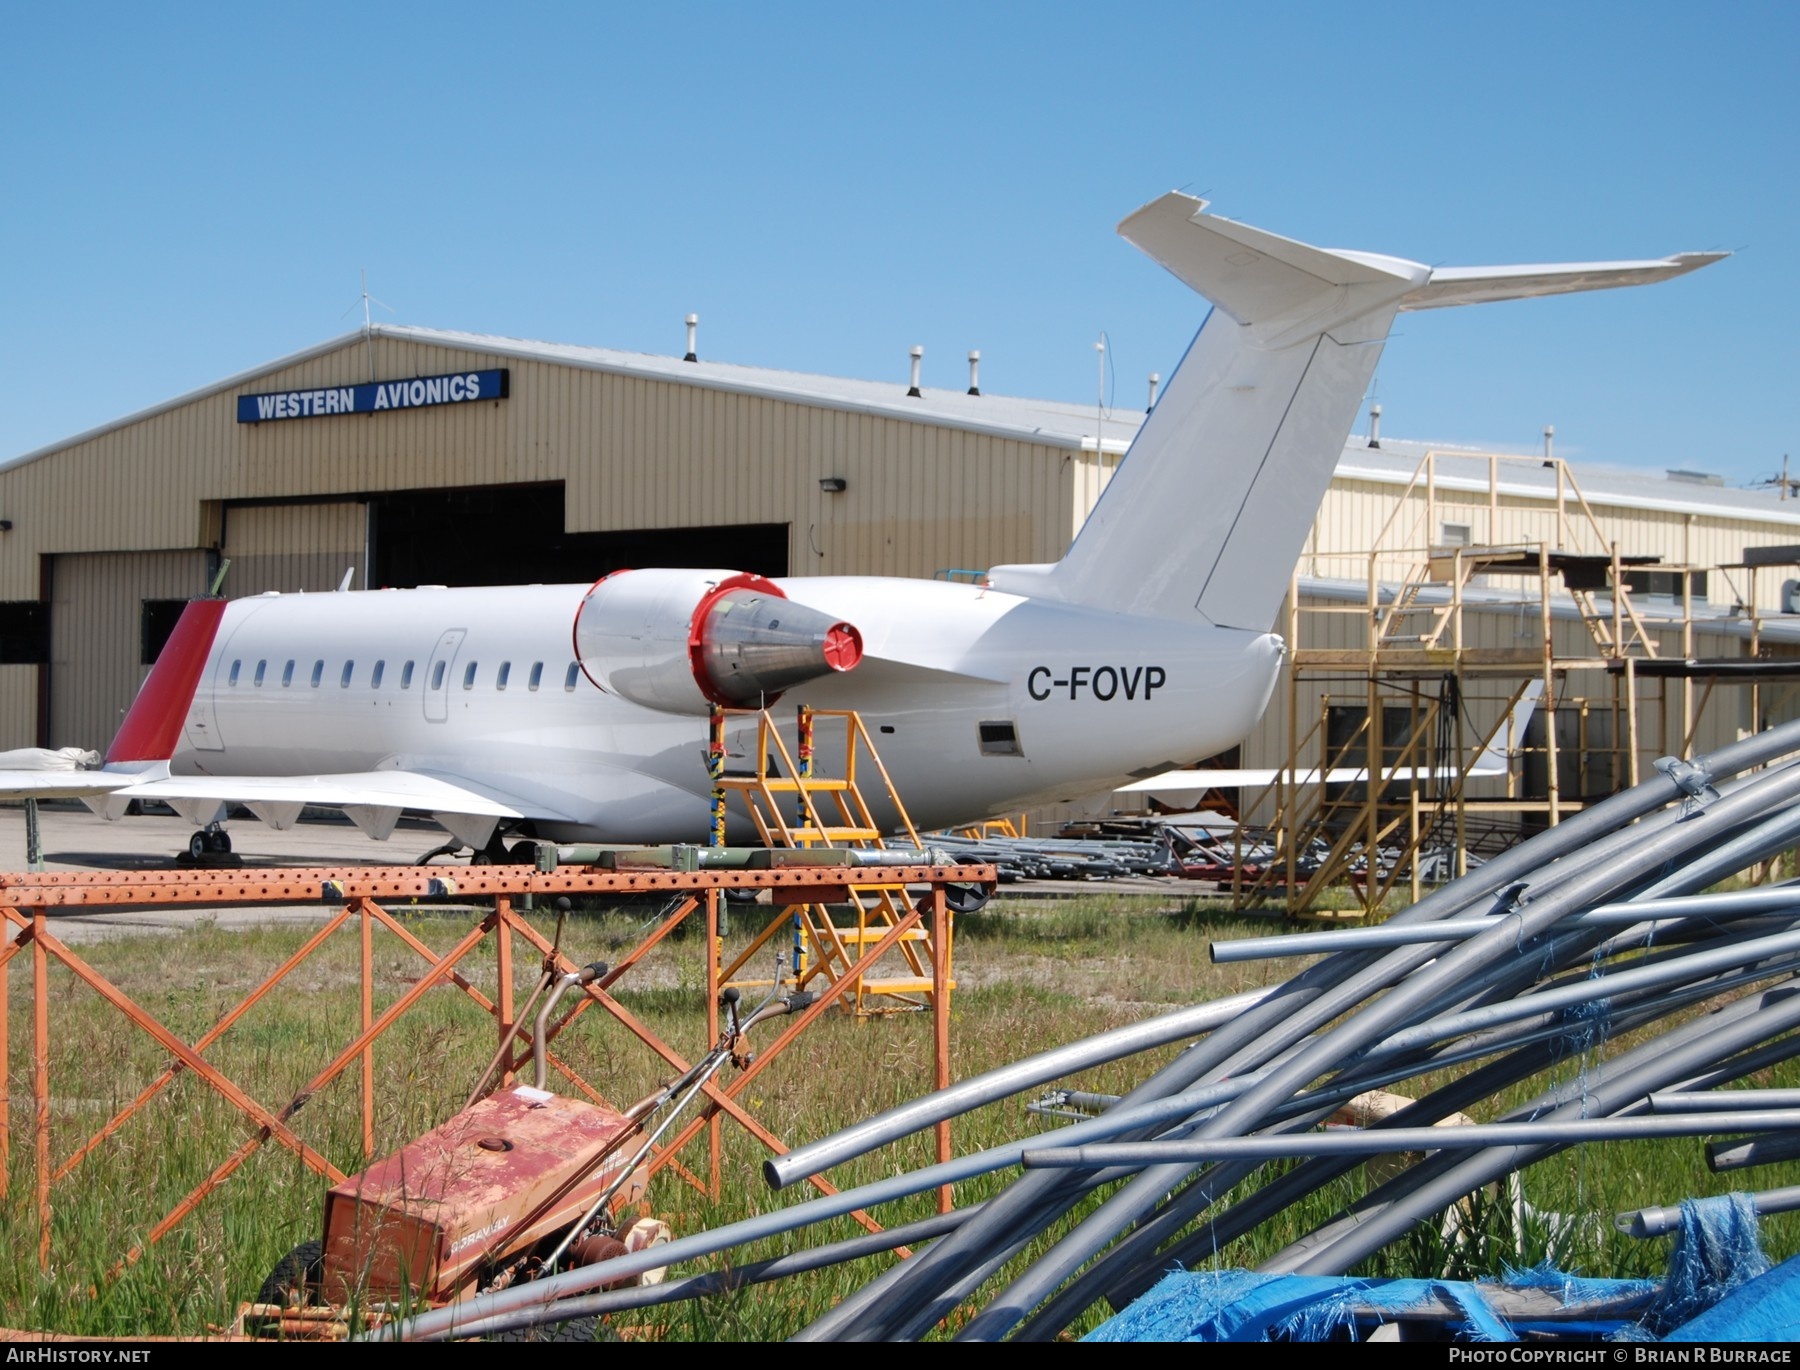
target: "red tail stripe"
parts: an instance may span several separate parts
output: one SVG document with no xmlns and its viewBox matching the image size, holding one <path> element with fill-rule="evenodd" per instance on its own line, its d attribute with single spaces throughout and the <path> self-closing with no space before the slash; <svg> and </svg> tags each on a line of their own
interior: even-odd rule
<svg viewBox="0 0 1800 1370">
<path fill-rule="evenodd" d="M 224 599 L 190 600 L 125 718 L 105 757 L 106 763 L 163 760 L 172 756 L 226 607 Z"/>
</svg>

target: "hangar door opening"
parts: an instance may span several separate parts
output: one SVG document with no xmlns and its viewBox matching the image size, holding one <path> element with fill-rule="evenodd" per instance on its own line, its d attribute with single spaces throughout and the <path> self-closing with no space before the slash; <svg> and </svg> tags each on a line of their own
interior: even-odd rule
<svg viewBox="0 0 1800 1370">
<path fill-rule="evenodd" d="M 563 485 L 551 484 L 401 492 L 369 496 L 372 553 L 369 585 L 381 586 L 587 583 L 618 569 L 652 567 L 722 567 L 773 577 L 788 574 L 789 529 L 787 524 L 746 524 L 697 528 L 565 533 Z"/>
</svg>

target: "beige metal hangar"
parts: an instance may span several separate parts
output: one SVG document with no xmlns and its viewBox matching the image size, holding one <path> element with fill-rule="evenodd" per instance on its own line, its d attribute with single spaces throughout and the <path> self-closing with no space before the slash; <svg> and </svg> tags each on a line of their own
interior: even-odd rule
<svg viewBox="0 0 1800 1370">
<path fill-rule="evenodd" d="M 0 744 L 105 747 L 186 598 L 206 593 L 224 569 L 220 592 L 230 597 L 366 586 L 587 581 L 625 565 L 709 565 L 769 574 L 954 574 L 1059 556 L 1097 493 L 1100 469 L 1122 452 L 1141 415 L 1096 416 L 1094 408 L 979 394 L 972 363 L 969 391 L 912 388 L 899 367 L 894 382 L 852 381 L 717 363 L 415 328 L 374 326 L 274 362 L 18 459 L 0 471 Z"/>
<path fill-rule="evenodd" d="M 386 585 L 586 581 L 624 565 L 706 565 L 773 574 L 976 575 L 991 564 L 1056 559 L 1068 545 L 1143 418 L 1140 412 L 982 394 L 971 362 L 968 390 L 913 387 L 899 364 L 892 380 L 866 381 L 419 328 L 373 326 L 276 361 L 21 458 L 0 469 L 0 744 L 105 747 L 184 600 L 220 583 L 226 596 Z M 1318 582 L 1402 581 L 1422 548 L 1534 538 L 1544 521 L 1592 514 L 1590 536 L 1669 566 L 1722 565 L 1749 547 L 1800 543 L 1800 503 L 1685 481 L 1584 470 L 1578 492 L 1566 467 L 1358 436 L 1348 443 L 1300 572 Z M 1719 575 L 1693 589 L 1722 610 L 1748 594 L 1773 609 L 1783 595 L 1782 577 L 1767 572 L 1749 590 Z M 1244 765 L 1278 765 L 1287 751 L 1268 723 L 1245 751 Z"/>
</svg>

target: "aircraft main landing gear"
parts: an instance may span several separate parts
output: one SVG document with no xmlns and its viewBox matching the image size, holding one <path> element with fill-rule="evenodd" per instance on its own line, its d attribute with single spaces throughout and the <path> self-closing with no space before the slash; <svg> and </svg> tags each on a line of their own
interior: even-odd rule
<svg viewBox="0 0 1800 1370">
<path fill-rule="evenodd" d="M 185 852 L 178 855 L 176 859 L 182 864 L 201 865 L 239 864 L 232 855 L 232 842 L 229 834 L 220 823 L 215 822 L 193 832 Z"/>
</svg>

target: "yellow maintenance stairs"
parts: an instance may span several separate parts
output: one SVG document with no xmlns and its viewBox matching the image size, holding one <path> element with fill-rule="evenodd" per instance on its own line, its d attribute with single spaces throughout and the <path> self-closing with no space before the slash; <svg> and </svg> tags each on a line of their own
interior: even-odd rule
<svg viewBox="0 0 1800 1370">
<path fill-rule="evenodd" d="M 862 721 L 854 711 L 800 709 L 796 710 L 794 755 L 767 710 L 715 708 L 711 722 L 709 761 L 714 787 L 714 843 L 722 843 L 725 812 L 732 796 L 740 798 L 765 846 L 773 848 L 885 849 L 887 844 L 859 783 L 859 774 L 874 783 L 898 816 L 897 841 L 902 833 L 912 848 L 923 845 Z M 795 979 L 801 987 L 820 977 L 829 985 L 851 971 L 866 948 L 884 939 L 910 909 L 904 885 L 844 889 L 845 903 L 794 903 L 791 923 L 777 918 L 720 973 L 723 984 L 737 981 L 746 966 L 785 931 L 791 931 Z M 920 1010 L 932 1004 L 932 929 L 923 925 L 906 931 L 878 968 L 892 972 L 862 976 L 843 1002 L 859 1015 Z M 743 765 L 733 770 L 728 749 L 735 739 Z M 823 775 L 816 764 L 822 756 L 833 763 Z"/>
</svg>

